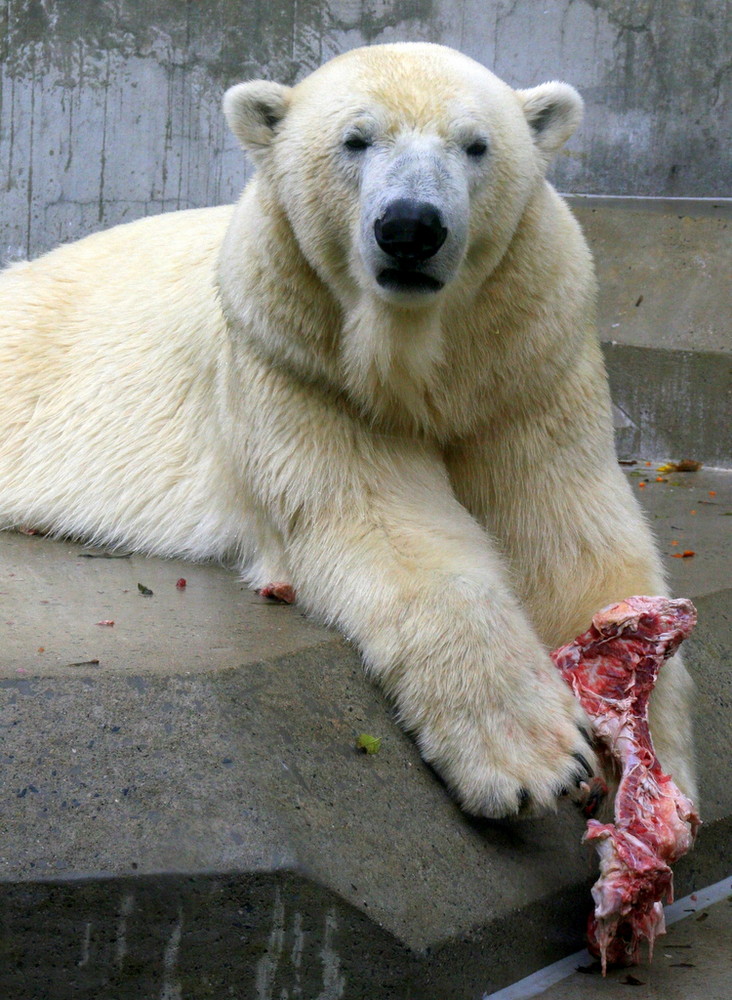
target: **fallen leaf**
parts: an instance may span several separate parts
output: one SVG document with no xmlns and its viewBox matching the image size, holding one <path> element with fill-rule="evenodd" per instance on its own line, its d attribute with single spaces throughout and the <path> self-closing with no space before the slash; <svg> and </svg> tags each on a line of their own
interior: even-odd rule
<svg viewBox="0 0 732 1000">
<path fill-rule="evenodd" d="M 683 460 L 676 463 L 671 462 L 665 463 L 657 468 L 658 472 L 663 473 L 675 471 L 676 472 L 690 472 L 697 471 L 702 468 L 702 464 L 703 463 L 691 460 Z"/>
<path fill-rule="evenodd" d="M 96 625 L 101 626 L 111 627 L 115 624 L 114 620 L 102 620 L 97 622 L 96 621 Z"/>
<path fill-rule="evenodd" d="M 628 973 L 625 978 L 620 981 L 624 984 L 634 986 L 645 985 L 645 982 L 638 979 L 634 976 Z"/>
<path fill-rule="evenodd" d="M 356 746 L 368 754 L 374 754 L 379 751 L 381 744 L 381 738 L 376 738 L 366 734 L 362 734 L 357 738 Z"/>
<path fill-rule="evenodd" d="M 153 591 L 147 587 L 140 583 L 138 583 L 137 586 L 140 593 L 144 596 L 153 596 Z"/>
<path fill-rule="evenodd" d="M 90 659 L 92 660 L 74 662 L 66 664 L 66 666 L 75 667 L 97 665 L 99 665 L 99 659 Z"/>
</svg>

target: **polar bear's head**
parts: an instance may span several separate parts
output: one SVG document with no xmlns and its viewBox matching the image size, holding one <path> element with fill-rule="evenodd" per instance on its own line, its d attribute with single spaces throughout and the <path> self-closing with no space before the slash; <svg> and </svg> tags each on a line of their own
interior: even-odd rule
<svg viewBox="0 0 732 1000">
<path fill-rule="evenodd" d="M 366 292 L 396 306 L 420 307 L 441 298 L 444 289 L 484 278 L 503 256 L 529 197 L 553 156 L 572 133 L 581 118 L 581 98 L 568 84 L 548 83 L 523 92 L 512 89 L 479 64 L 459 53 L 437 45 L 407 43 L 357 49 L 332 60 L 293 88 L 258 80 L 230 88 L 223 105 L 232 131 L 257 164 L 260 173 L 284 211 L 305 257 L 344 303 Z"/>
</svg>

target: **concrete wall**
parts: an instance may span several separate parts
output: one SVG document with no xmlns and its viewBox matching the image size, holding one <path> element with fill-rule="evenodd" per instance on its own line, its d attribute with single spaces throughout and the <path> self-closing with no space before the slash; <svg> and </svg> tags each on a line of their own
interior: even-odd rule
<svg viewBox="0 0 732 1000">
<path fill-rule="evenodd" d="M 232 82 L 259 75 L 291 83 L 334 54 L 357 45 L 403 39 L 436 41 L 457 47 L 490 67 L 512 84 L 526 86 L 559 76 L 578 86 L 587 101 L 587 123 L 553 171 L 553 180 L 564 191 L 639 195 L 720 196 L 730 193 L 728 134 L 729 64 L 724 42 L 730 3 L 718 0 L 306 0 L 5 0 L 4 16 L 0 16 L 0 225 L 0 256 L 14 258 L 34 254 L 98 228 L 160 211 L 213 204 L 236 199 L 247 171 L 220 113 L 220 93 Z"/>
</svg>

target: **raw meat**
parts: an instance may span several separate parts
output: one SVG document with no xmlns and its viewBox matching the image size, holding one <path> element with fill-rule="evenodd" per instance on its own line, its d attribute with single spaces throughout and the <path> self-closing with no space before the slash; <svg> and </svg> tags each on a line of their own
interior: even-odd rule
<svg viewBox="0 0 732 1000">
<path fill-rule="evenodd" d="M 692 847 L 700 822 L 692 803 L 663 772 L 654 751 L 648 724 L 648 701 L 662 664 L 691 632 L 697 620 L 692 602 L 654 597 L 631 597 L 596 614 L 588 631 L 552 654 L 552 659 L 573 690 L 591 720 L 596 738 L 621 771 L 614 807 L 615 822 L 604 824 L 590 818 L 584 839 L 595 843 L 600 858 L 600 877 L 591 891 L 596 908 L 587 925 L 589 950 L 602 958 L 603 975 L 608 964 L 635 964 L 641 941 L 647 939 L 652 953 L 654 938 L 665 931 L 662 903 L 673 901 L 673 880 L 670 866 Z"/>
<path fill-rule="evenodd" d="M 296 594 L 294 588 L 289 584 L 285 582 L 273 582 L 262 587 L 258 592 L 261 596 L 278 603 L 293 604 L 296 602 Z"/>
</svg>

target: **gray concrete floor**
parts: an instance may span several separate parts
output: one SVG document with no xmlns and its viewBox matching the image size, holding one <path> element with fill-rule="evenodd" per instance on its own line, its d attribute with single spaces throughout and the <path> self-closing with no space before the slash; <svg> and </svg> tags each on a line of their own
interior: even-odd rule
<svg viewBox="0 0 732 1000">
<path fill-rule="evenodd" d="M 0 626 L 4 642 L 0 659 L 0 677 L 35 676 L 67 678 L 87 675 L 92 667 L 95 675 L 126 674 L 136 665 L 150 675 L 196 674 L 303 651 L 322 644 L 328 637 L 323 629 L 307 620 L 296 610 L 266 602 L 238 580 L 235 573 L 220 566 L 109 553 L 68 541 L 6 532 L 0 535 Z M 185 589 L 175 586 L 179 579 L 186 579 Z M 139 586 L 153 592 L 145 596 Z"/>
<path fill-rule="evenodd" d="M 648 464 L 642 461 L 631 467 L 625 467 L 632 485 L 647 514 L 662 553 L 672 592 L 679 597 L 698 597 L 732 585 L 732 470 L 702 468 L 698 473 L 662 472 L 663 462 Z M 685 551 L 695 552 L 693 556 L 683 557 Z"/>
<path fill-rule="evenodd" d="M 585 971 L 573 973 L 570 977 L 537 995 L 544 1000 L 611 1000 L 631 997 L 635 1000 L 729 1000 L 732 996 L 732 896 L 671 926 L 665 936 L 657 940 L 653 961 L 645 961 L 635 968 L 611 970 L 604 980 L 596 966 L 582 967 Z"/>
</svg>

